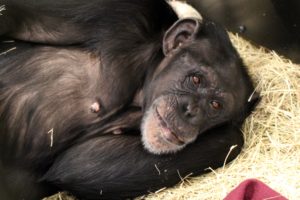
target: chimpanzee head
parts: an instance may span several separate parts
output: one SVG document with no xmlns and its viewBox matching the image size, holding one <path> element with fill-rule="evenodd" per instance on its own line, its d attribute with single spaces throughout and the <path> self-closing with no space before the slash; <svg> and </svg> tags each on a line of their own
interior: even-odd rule
<svg viewBox="0 0 300 200">
<path fill-rule="evenodd" d="M 145 148 L 152 153 L 159 154 L 174 152 L 179 150 L 196 139 L 198 135 L 213 127 L 226 123 L 230 123 L 240 125 L 248 114 L 253 108 L 258 98 L 258 94 L 253 98 L 250 97 L 254 90 L 252 83 L 237 52 L 232 45 L 229 39 L 228 35 L 224 29 L 212 22 L 199 20 L 190 18 L 186 18 L 177 21 L 165 34 L 163 40 L 163 48 L 164 58 L 153 74 L 150 81 L 145 87 L 145 91 L 144 108 L 146 112 L 143 119 L 142 128 L 142 137 Z"/>
</svg>

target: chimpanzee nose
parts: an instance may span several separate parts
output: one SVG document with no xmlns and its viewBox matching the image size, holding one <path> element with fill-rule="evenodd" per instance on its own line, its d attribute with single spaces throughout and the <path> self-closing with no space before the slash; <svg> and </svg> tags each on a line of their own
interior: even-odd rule
<svg viewBox="0 0 300 200">
<path fill-rule="evenodd" d="M 196 124 L 198 123 L 201 116 L 201 110 L 199 106 L 195 100 L 191 99 L 186 99 L 186 101 L 182 102 L 181 107 L 181 112 L 183 119 L 192 124 Z"/>
<path fill-rule="evenodd" d="M 201 110 L 195 105 L 188 104 L 186 107 L 186 109 L 184 113 L 185 117 L 190 118 L 192 118 L 198 115 L 199 114 L 199 110 Z"/>
</svg>

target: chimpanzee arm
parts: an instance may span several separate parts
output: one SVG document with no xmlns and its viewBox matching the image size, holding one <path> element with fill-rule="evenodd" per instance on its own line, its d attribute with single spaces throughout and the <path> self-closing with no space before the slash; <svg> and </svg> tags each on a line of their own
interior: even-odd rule
<svg viewBox="0 0 300 200">
<path fill-rule="evenodd" d="M 165 1 L 142 1 L 138 0 L 126 1 L 88 0 L 90 1 L 80 0 L 66 0 L 62 1 L 38 0 L 40 1 L 32 0 L 23 1 L 17 0 L 0 0 L 1 11 L 0 14 L 0 37 L 3 36 L 26 41 L 48 44 L 61 45 L 79 44 L 83 43 L 90 47 L 94 43 L 97 47 L 100 43 L 102 48 L 108 48 L 112 45 L 110 39 L 105 47 L 103 43 L 112 37 L 116 40 L 121 41 L 136 40 L 140 40 L 157 34 L 161 34 L 159 30 L 164 30 L 172 24 L 177 18 L 171 9 Z M 116 46 L 119 48 L 123 45 L 117 42 Z M 126 52 L 133 47 L 127 48 Z"/>
<path fill-rule="evenodd" d="M 144 150 L 140 141 L 140 137 L 126 134 L 117 136 L 109 135 L 91 139 L 70 149 L 57 160 L 44 177 L 44 180 L 64 189 L 68 190 L 76 195 L 85 199 L 123 199 L 127 197 L 133 197 L 157 190 L 163 187 L 172 186 L 180 181 L 180 176 L 185 178 L 188 174 L 197 175 L 207 172 L 204 170 L 209 167 L 215 168 L 222 166 L 231 146 L 238 145 L 230 154 L 227 161 L 234 159 L 240 151 L 243 144 L 243 137 L 241 132 L 237 129 L 231 126 L 225 126 L 210 131 L 198 138 L 197 141 L 176 154 L 160 156 L 149 154 Z"/>
<path fill-rule="evenodd" d="M 80 43 L 86 40 L 88 36 L 88 27 L 79 19 L 75 16 L 82 14 L 75 12 L 81 9 L 81 5 L 68 4 L 69 2 L 64 1 L 62 2 L 58 1 L 54 3 L 50 1 L 43 0 L 39 1 L 30 1 L 22 2 L 15 0 L 0 0 L 0 5 L 2 9 L 0 17 L 0 36 L 4 36 L 16 39 L 27 41 L 42 43 L 63 45 Z"/>
</svg>

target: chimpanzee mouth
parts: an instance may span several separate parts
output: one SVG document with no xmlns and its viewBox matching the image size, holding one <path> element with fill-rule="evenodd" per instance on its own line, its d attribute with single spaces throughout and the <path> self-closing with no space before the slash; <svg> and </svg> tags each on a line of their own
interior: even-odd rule
<svg viewBox="0 0 300 200">
<path fill-rule="evenodd" d="M 162 117 L 159 113 L 157 108 L 155 109 L 156 113 L 156 116 L 159 122 L 160 130 L 161 128 L 161 137 L 168 142 L 169 142 L 176 145 L 180 146 L 185 144 L 184 140 L 177 135 L 169 128 L 170 126 L 168 124 Z"/>
</svg>

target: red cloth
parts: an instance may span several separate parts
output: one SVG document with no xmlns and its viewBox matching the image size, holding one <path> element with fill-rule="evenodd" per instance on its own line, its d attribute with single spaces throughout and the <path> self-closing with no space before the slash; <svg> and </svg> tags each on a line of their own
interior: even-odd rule
<svg viewBox="0 0 300 200">
<path fill-rule="evenodd" d="M 287 198 L 286 198 L 277 192 L 273 190 L 265 184 L 262 182 L 256 179 L 250 179 L 243 182 L 228 194 L 224 199 L 225 200 L 287 200 Z"/>
</svg>

